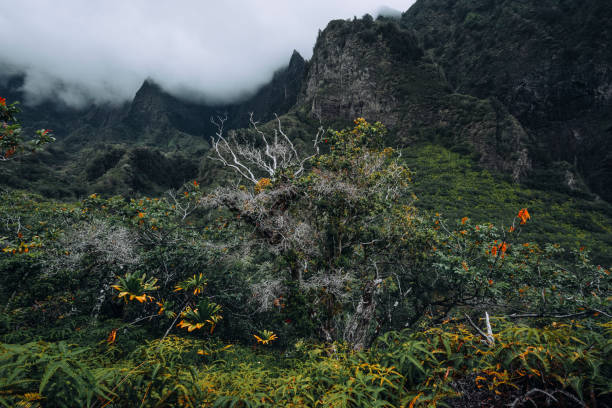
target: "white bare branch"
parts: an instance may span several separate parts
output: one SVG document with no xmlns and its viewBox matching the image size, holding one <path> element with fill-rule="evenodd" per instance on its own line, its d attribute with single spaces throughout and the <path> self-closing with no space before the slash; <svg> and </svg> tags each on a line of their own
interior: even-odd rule
<svg viewBox="0 0 612 408">
<path fill-rule="evenodd" d="M 282 296 L 282 294 L 286 292 L 286 288 L 281 279 L 268 279 L 251 285 L 251 293 L 252 291 L 251 303 L 254 303 L 258 312 L 265 312 L 273 309 L 275 302 L 275 300 Z"/>
<path fill-rule="evenodd" d="M 99 266 L 107 266 L 113 269 L 123 269 L 138 262 L 139 258 L 135 244 L 136 240 L 132 233 L 126 228 L 112 225 L 105 221 L 96 220 L 76 225 L 60 238 L 60 247 L 65 251 L 65 255 L 56 257 L 53 265 L 57 268 L 79 268 L 84 259 L 94 259 Z"/>
<path fill-rule="evenodd" d="M 297 176 L 303 172 L 305 163 L 315 155 L 319 153 L 319 142 L 324 132 L 322 127 L 319 128 L 312 143 L 315 154 L 302 159 L 295 146 L 283 129 L 280 118 L 276 115 L 277 127 L 272 138 L 259 128 L 259 123 L 255 120 L 251 112 L 249 121 L 256 137 L 242 136 L 233 131 L 224 136 L 224 124 L 228 117 L 211 118 L 211 122 L 218 128 L 212 139 L 212 147 L 216 154 L 214 158 L 254 184 L 258 183 L 259 179 L 258 175 L 263 175 L 273 179 L 279 171 L 293 169 L 293 175 Z"/>
<path fill-rule="evenodd" d="M 177 197 L 177 192 L 173 190 L 166 191 L 166 193 L 169 198 L 169 200 L 172 204 L 174 209 L 181 218 L 181 220 L 185 220 L 188 216 L 199 208 L 201 204 L 199 201 L 189 201 L 179 200 Z"/>
<path fill-rule="evenodd" d="M 352 294 L 345 289 L 349 284 L 355 280 L 355 278 L 351 273 L 340 270 L 335 270 L 330 273 L 330 271 L 320 271 L 313 275 L 303 282 L 301 282 L 301 287 L 306 290 L 320 291 L 323 287 L 326 292 L 334 296 L 336 299 L 344 301 L 348 299 Z"/>
<path fill-rule="evenodd" d="M 217 155 L 217 160 L 221 161 L 224 165 L 233 169 L 241 175 L 256 184 L 257 180 L 249 168 L 240 162 L 237 155 L 231 147 L 229 142 L 223 135 L 224 124 L 227 119 L 227 116 L 223 117 L 217 116 L 217 119 L 211 117 L 211 121 L 217 128 L 217 132 L 212 138 L 213 147 Z M 229 155 L 232 158 L 225 158 Z"/>
</svg>

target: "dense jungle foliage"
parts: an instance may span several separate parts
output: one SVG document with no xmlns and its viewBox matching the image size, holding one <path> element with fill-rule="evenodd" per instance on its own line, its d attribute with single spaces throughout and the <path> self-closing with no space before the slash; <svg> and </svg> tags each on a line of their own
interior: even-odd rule
<svg viewBox="0 0 612 408">
<path fill-rule="evenodd" d="M 214 144 L 220 161 L 244 176 L 238 184 L 205 189 L 195 180 L 158 197 L 106 197 L 95 193 L 78 202 L 59 202 L 23 191 L 5 190 L 0 193 L 0 402 L 5 407 L 155 407 L 176 406 L 249 407 L 260 406 L 309 407 L 530 406 L 612 406 L 612 363 L 611 280 L 609 267 L 592 261 L 589 248 L 541 242 L 531 229 L 542 219 L 556 216 L 554 210 L 509 197 L 503 213 L 489 213 L 492 204 L 476 200 L 458 184 L 456 190 L 427 195 L 437 199 L 426 203 L 420 197 L 447 169 L 442 166 L 423 175 L 411 171 L 408 164 L 451 157 L 451 152 L 425 146 L 423 155 L 412 155 L 384 146 L 385 126 L 358 118 L 352 128 L 317 132 L 311 156 L 304 157 L 285 136 L 279 122 L 276 138 L 255 130 L 256 141 L 241 145 L 239 136 L 224 135 L 221 126 Z M 448 198 L 459 202 L 457 220 L 447 218 L 434 207 Z M 478 181 L 485 195 L 497 195 L 493 180 Z M 464 171 L 466 183 L 474 176 L 469 167 Z M 2 140 L 15 128 L 3 127 Z M 0 106 L 4 115 L 10 109 L 3 100 Z"/>
</svg>

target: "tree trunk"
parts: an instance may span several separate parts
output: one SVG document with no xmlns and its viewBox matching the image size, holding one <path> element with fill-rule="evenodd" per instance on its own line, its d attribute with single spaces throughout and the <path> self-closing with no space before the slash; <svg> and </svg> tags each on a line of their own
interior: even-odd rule
<svg viewBox="0 0 612 408">
<path fill-rule="evenodd" d="M 350 319 L 344 331 L 344 340 L 352 344 L 354 350 L 361 350 L 370 342 L 370 330 L 372 322 L 375 316 L 376 306 L 375 292 L 378 286 L 383 280 L 377 279 L 367 283 L 364 287 L 360 301 L 353 316 Z"/>
<path fill-rule="evenodd" d="M 115 274 L 111 268 L 103 279 L 102 282 L 98 297 L 97 297 L 92 311 L 90 325 L 96 325 L 97 323 L 99 314 L 101 310 L 102 306 L 105 301 L 113 283 L 115 279 Z"/>
</svg>

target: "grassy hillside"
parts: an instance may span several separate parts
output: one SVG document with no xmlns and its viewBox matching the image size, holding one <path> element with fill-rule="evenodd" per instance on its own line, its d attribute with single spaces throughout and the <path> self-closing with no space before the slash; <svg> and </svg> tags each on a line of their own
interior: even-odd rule
<svg viewBox="0 0 612 408">
<path fill-rule="evenodd" d="M 526 206 L 533 215 L 533 224 L 523 238 L 530 241 L 541 242 L 556 242 L 569 249 L 584 248 L 589 249 L 597 260 L 605 264 L 612 262 L 612 205 L 602 200 L 580 192 L 572 192 L 559 181 L 551 180 L 548 189 L 544 190 L 514 183 L 505 174 L 493 173 L 478 166 L 470 157 L 453 152 L 437 145 L 421 145 L 414 148 L 404 149 L 403 154 L 407 164 L 414 172 L 415 192 L 419 198 L 417 206 L 426 210 L 438 212 L 451 219 L 457 219 L 466 216 L 477 222 L 491 222 L 509 227 L 514 212 Z"/>
</svg>

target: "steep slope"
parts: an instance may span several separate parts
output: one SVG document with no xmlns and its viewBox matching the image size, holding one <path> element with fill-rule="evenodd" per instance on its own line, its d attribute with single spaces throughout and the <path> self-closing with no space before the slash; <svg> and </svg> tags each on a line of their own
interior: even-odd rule
<svg viewBox="0 0 612 408">
<path fill-rule="evenodd" d="M 303 83 L 305 72 L 307 68 L 307 63 L 297 51 L 294 51 L 287 67 L 276 72 L 270 82 L 260 89 L 252 96 L 241 103 L 219 108 L 226 111 L 228 116 L 228 125 L 233 128 L 243 127 L 248 125 L 248 119 L 251 111 L 256 121 L 266 121 L 272 119 L 275 113 L 279 115 L 289 111 L 295 105 Z"/>
<path fill-rule="evenodd" d="M 310 64 L 303 92 L 299 101 L 310 114 L 325 121 L 349 120 L 360 115 L 371 121 L 379 120 L 391 128 L 396 136 L 391 142 L 404 146 L 426 141 L 434 141 L 464 153 L 473 153 L 484 167 L 512 174 L 515 180 L 519 180 L 529 170 L 529 162 L 524 145 L 526 134 L 517 120 L 500 104 L 493 100 L 482 99 L 453 91 L 439 66 L 426 57 L 413 34 L 399 27 L 395 21 L 384 19 L 374 21 L 366 15 L 365 19 L 349 21 L 339 20 L 331 22 L 319 35 Z"/>
<path fill-rule="evenodd" d="M 612 201 L 612 187 L 608 181 L 612 176 L 612 91 L 611 8 L 597 0 L 578 3 L 567 0 L 522 1 L 498 0 L 420 0 L 399 19 L 380 18 L 375 21 L 367 15 L 362 19 L 332 21 L 318 36 L 311 61 L 307 63 L 295 52 L 288 67 L 277 72 L 271 82 L 245 101 L 233 105 L 210 106 L 181 100 L 167 94 L 151 81 L 145 82 L 131 103 L 116 107 L 92 107 L 76 113 L 51 102 L 33 110 L 26 109 L 21 119 L 33 127 L 52 127 L 60 139 L 56 147 L 63 151 L 49 160 L 49 168 L 58 167 L 68 176 L 79 171 L 77 165 L 67 168 L 62 154 L 69 153 L 73 162 L 83 149 L 99 143 L 155 147 L 166 153 L 181 151 L 188 158 L 201 157 L 208 148 L 208 135 L 215 131 L 209 116 L 227 114 L 226 129 L 246 127 L 250 111 L 261 123 L 287 111 L 339 127 L 358 116 L 381 121 L 392 129 L 391 144 L 404 147 L 427 143 L 434 143 L 471 157 L 484 168 L 508 174 L 514 179 L 538 188 L 570 192 L 595 192 L 608 201 Z M 4 95 L 18 98 L 16 80 L 0 89 Z"/>
<path fill-rule="evenodd" d="M 406 13 L 398 27 L 393 20 L 364 18 L 360 20 L 331 22 L 319 35 L 296 112 L 341 126 L 358 116 L 381 121 L 392 128 L 389 143 L 404 147 L 404 156 L 413 171 L 419 207 L 441 212 L 454 218 L 468 216 L 479 222 L 494 220 L 502 224 L 508 221 L 507 217 L 522 206 L 528 206 L 538 220 L 530 239 L 537 242 L 549 241 L 562 243 L 567 248 L 585 247 L 593 249 L 599 262 L 609 262 L 609 250 L 612 243 L 612 206 L 589 192 L 593 191 L 610 201 L 606 191 L 610 178 L 605 167 L 610 163 L 612 120 L 608 106 L 609 83 L 604 74 L 612 65 L 600 49 L 606 45 L 596 42 L 597 52 L 591 48 L 578 62 L 567 61 L 565 67 L 543 71 L 536 69 L 537 64 L 546 65 L 550 50 L 538 52 L 538 46 L 525 55 L 520 52 L 505 54 L 505 48 L 524 50 L 520 38 L 505 39 L 504 27 L 521 33 L 521 26 L 507 16 L 488 24 L 489 34 L 506 43 L 463 48 L 453 42 L 466 27 L 456 28 L 446 19 L 468 2 L 432 1 L 422 0 Z M 541 90 L 535 88 L 523 98 L 504 94 L 505 79 L 496 75 L 505 64 L 519 76 L 531 70 L 539 74 Z M 583 90 L 587 103 L 574 113 L 559 111 L 581 100 L 568 94 L 581 89 L 576 79 L 572 89 L 562 75 L 578 77 L 591 57 L 598 69 L 583 73 L 592 88 Z M 534 8 L 534 2 L 489 2 L 483 10 L 501 9 L 513 16 L 512 7 Z M 459 21 L 471 27 L 468 9 Z M 496 85 L 479 87 L 480 81 L 498 81 Z M 422 19 L 422 25 L 410 24 L 411 18 Z M 562 129 L 571 133 L 572 140 L 562 137 Z M 606 20 L 606 13 L 601 12 L 599 25 Z M 426 35 L 431 29 L 439 36 Z M 582 21 L 592 28 L 595 22 Z M 584 185 L 583 174 L 590 185 Z M 492 60 L 497 68 L 488 66 Z M 446 32 L 446 38 L 436 30 Z M 466 65 L 470 61 L 479 66 Z M 581 36 L 585 29 L 576 31 Z"/>
<path fill-rule="evenodd" d="M 420 0 L 402 16 L 402 26 L 415 34 L 429 57 L 442 67 L 449 84 L 456 92 L 467 93 L 480 98 L 495 98 L 518 120 L 529 135 L 529 153 L 533 160 L 541 185 L 562 180 L 571 187 L 577 172 L 583 175 L 590 188 L 608 201 L 612 200 L 612 185 L 608 182 L 612 177 L 612 51 L 612 9 L 606 1 L 590 0 L 579 2 L 564 0 L 524 1 L 462 0 Z"/>
</svg>

